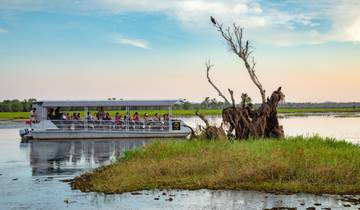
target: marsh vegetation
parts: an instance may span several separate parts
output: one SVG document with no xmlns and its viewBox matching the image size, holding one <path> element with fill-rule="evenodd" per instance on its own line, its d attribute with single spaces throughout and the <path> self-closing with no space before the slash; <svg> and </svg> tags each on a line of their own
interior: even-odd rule
<svg viewBox="0 0 360 210">
<path fill-rule="evenodd" d="M 271 139 L 265 139 L 241 141 L 215 141 L 201 140 L 183 141 L 173 140 L 157 141 L 141 148 L 125 152 L 116 163 L 95 170 L 75 178 L 71 183 L 72 188 L 86 192 L 91 191 L 110 193 L 120 193 L 141 190 L 164 189 L 225 189 L 234 190 L 242 189 L 272 192 L 292 193 L 301 192 L 318 193 L 345 194 L 360 193 L 360 151 L 358 146 L 342 141 L 336 141 L 332 139 L 315 136 L 310 138 L 298 137 L 291 137 L 279 140 Z"/>
</svg>

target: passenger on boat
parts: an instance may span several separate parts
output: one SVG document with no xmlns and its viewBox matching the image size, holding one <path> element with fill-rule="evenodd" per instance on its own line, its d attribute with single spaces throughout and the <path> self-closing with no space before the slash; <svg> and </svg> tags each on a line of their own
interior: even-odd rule
<svg viewBox="0 0 360 210">
<path fill-rule="evenodd" d="M 167 113 L 166 112 L 163 116 L 163 120 L 164 122 L 168 122 L 169 120 L 169 114 Z"/>
<path fill-rule="evenodd" d="M 161 129 L 161 121 L 160 117 L 158 113 L 155 113 L 155 114 L 152 120 L 153 121 L 152 126 L 154 129 Z"/>
<path fill-rule="evenodd" d="M 97 113 L 95 111 L 93 114 L 93 117 L 92 117 L 94 121 L 98 121 L 99 120 L 97 116 Z"/>
<path fill-rule="evenodd" d="M 135 112 L 133 116 L 132 121 L 134 125 L 134 127 L 135 129 L 139 127 L 140 123 L 140 118 L 138 112 Z"/>
<path fill-rule="evenodd" d="M 94 119 L 94 117 L 89 113 L 91 112 L 87 112 L 87 117 L 86 115 L 85 119 L 87 122 L 87 127 L 93 129 L 95 128 Z"/>
<path fill-rule="evenodd" d="M 94 129 L 99 128 L 99 123 L 100 125 L 99 119 L 97 117 L 97 112 L 94 112 L 93 115 L 92 120 L 93 118 L 92 122 L 93 126 Z"/>
<path fill-rule="evenodd" d="M 63 113 L 62 118 L 61 125 L 63 129 L 68 130 L 71 128 L 70 115 L 69 113 Z"/>
<path fill-rule="evenodd" d="M 158 113 L 155 113 L 155 114 L 152 120 L 156 122 L 160 122 L 161 120 Z"/>
<path fill-rule="evenodd" d="M 144 118 L 143 116 L 144 122 L 144 126 L 145 130 L 146 128 L 150 128 L 151 122 L 151 120 L 148 114 L 146 113 L 144 113 Z"/>
<path fill-rule="evenodd" d="M 163 116 L 163 122 L 162 127 L 163 129 L 167 129 L 169 126 L 168 121 L 169 123 L 169 114 L 167 113 L 166 112 Z"/>
<path fill-rule="evenodd" d="M 109 113 L 107 111 L 104 118 L 104 120 L 108 120 L 108 121 L 112 120 L 112 119 Z"/>
<path fill-rule="evenodd" d="M 54 119 L 54 110 L 55 109 L 52 108 L 48 109 L 48 112 L 47 119 L 50 120 Z"/>
<path fill-rule="evenodd" d="M 123 127 L 121 119 L 121 114 L 120 116 L 119 112 L 116 112 L 114 121 L 115 127 L 116 129 L 120 128 L 124 128 Z"/>
<path fill-rule="evenodd" d="M 107 128 L 109 129 L 111 127 L 112 123 L 111 119 L 112 121 L 112 119 L 109 113 L 107 112 L 106 112 L 104 117 L 102 123 L 103 124 L 106 126 L 102 128 Z"/>
<path fill-rule="evenodd" d="M 61 119 L 62 121 L 66 121 L 67 119 L 67 117 L 65 113 L 61 113 Z"/>
<path fill-rule="evenodd" d="M 144 113 L 144 118 L 143 116 L 144 122 L 146 122 L 150 121 L 149 115 L 146 113 Z"/>
<path fill-rule="evenodd" d="M 60 111 L 60 107 L 57 107 L 55 110 L 54 119 L 57 120 L 61 120 L 62 114 Z"/>
<path fill-rule="evenodd" d="M 115 125 L 120 125 L 121 123 L 121 114 L 120 116 L 119 112 L 116 112 L 115 116 L 115 120 L 114 121 Z"/>
<path fill-rule="evenodd" d="M 76 121 L 77 119 L 77 114 L 78 113 L 74 112 L 71 117 L 71 121 L 72 120 Z"/>
<path fill-rule="evenodd" d="M 97 112 L 97 117 L 99 120 L 103 120 L 105 117 L 105 112 L 103 108 L 104 107 L 100 107 L 100 111 Z"/>
<path fill-rule="evenodd" d="M 36 108 L 32 108 L 32 110 L 30 112 L 30 119 L 32 123 L 36 123 L 37 119 L 37 117 Z"/>
<path fill-rule="evenodd" d="M 88 121 L 93 121 L 94 120 L 93 116 L 91 116 L 90 112 L 87 112 L 87 116 L 84 118 Z"/>
<path fill-rule="evenodd" d="M 140 118 L 138 112 L 135 112 L 133 116 L 133 119 L 134 123 L 139 123 L 140 122 Z"/>
<path fill-rule="evenodd" d="M 128 113 L 124 115 L 124 121 L 127 122 L 128 120 L 128 122 L 132 121 L 131 117 L 129 113 Z"/>
</svg>

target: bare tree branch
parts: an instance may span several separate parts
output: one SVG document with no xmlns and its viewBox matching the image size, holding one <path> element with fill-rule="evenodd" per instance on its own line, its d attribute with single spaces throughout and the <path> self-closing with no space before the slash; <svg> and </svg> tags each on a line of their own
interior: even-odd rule
<svg viewBox="0 0 360 210">
<path fill-rule="evenodd" d="M 228 90 L 230 94 L 232 102 L 232 105 L 235 109 L 236 105 L 235 100 L 233 95 L 234 91 L 229 88 Z"/>
<path fill-rule="evenodd" d="M 185 124 L 181 125 L 188 128 L 191 130 L 190 137 L 190 139 L 192 139 L 196 137 L 196 134 L 193 128 Z"/>
<path fill-rule="evenodd" d="M 228 100 L 221 92 L 211 80 L 210 77 L 209 72 L 210 70 L 214 65 L 209 62 L 211 61 L 209 61 L 205 63 L 207 72 L 207 77 L 208 81 L 212 86 L 218 93 L 218 95 L 224 99 L 226 104 L 230 104 L 230 102 Z"/>
<path fill-rule="evenodd" d="M 223 26 L 224 25 L 219 23 L 212 17 L 211 16 L 211 20 L 214 26 L 220 33 L 225 40 L 231 51 L 232 51 L 240 58 L 244 61 L 247 70 L 253 83 L 256 85 L 260 92 L 263 104 L 264 102 L 265 104 L 266 100 L 265 91 L 255 73 L 255 66 L 256 64 L 253 57 L 252 61 L 252 65 L 250 65 L 248 59 L 251 54 L 252 54 L 251 45 L 249 41 L 247 39 L 244 46 L 243 41 L 243 29 L 239 26 L 234 23 L 233 26 L 233 30 L 231 31 L 230 27 L 229 27 L 224 30 Z"/>
<path fill-rule="evenodd" d="M 207 119 L 198 111 L 197 110 L 195 114 L 202 120 L 203 120 L 203 121 L 205 124 L 207 128 L 211 126 L 210 125 Z"/>
<path fill-rule="evenodd" d="M 242 93 L 241 98 L 242 99 L 241 102 L 241 106 L 244 110 L 246 104 L 247 94 L 246 93 Z"/>
</svg>

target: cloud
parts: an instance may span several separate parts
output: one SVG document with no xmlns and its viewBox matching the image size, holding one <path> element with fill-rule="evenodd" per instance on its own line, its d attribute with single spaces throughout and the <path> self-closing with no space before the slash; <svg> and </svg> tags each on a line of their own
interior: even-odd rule
<svg viewBox="0 0 360 210">
<path fill-rule="evenodd" d="M 159 12 L 175 18 L 181 27 L 187 30 L 194 31 L 202 31 L 210 26 L 208 18 L 211 14 L 226 24 L 230 24 L 235 22 L 246 28 L 247 34 L 255 40 L 268 43 L 285 44 L 309 44 L 333 41 L 347 41 L 360 42 L 360 14 L 358 11 L 360 7 L 360 0 L 339 0 L 335 1 L 321 0 L 314 1 L 310 0 L 299 1 L 297 0 L 275 1 L 261 0 L 174 0 L 170 1 L 166 0 L 108 0 L 55 0 L 51 1 L 45 0 L 1 0 L 0 9 L 6 9 L 24 11 L 53 11 L 67 13 L 90 14 L 102 14 L 111 15 L 128 12 Z M 132 44 L 133 46 L 145 48 L 147 45 L 142 41 L 123 38 L 117 41 L 123 44 Z"/>
<path fill-rule="evenodd" d="M 120 34 L 113 34 L 112 36 L 113 42 L 117 44 L 130 45 L 138 48 L 149 49 L 148 44 L 146 41 L 142 40 L 129 38 L 125 37 Z"/>
<path fill-rule="evenodd" d="M 332 8 L 331 13 L 329 16 L 333 24 L 332 31 L 338 40 L 339 39 L 345 41 L 349 41 L 360 42 L 360 15 L 359 11 L 360 7 L 360 1 L 352 0 L 340 0 L 338 5 L 333 5 L 333 10 Z"/>
<path fill-rule="evenodd" d="M 0 34 L 8 33 L 8 31 L 2 28 L 0 28 Z"/>
</svg>

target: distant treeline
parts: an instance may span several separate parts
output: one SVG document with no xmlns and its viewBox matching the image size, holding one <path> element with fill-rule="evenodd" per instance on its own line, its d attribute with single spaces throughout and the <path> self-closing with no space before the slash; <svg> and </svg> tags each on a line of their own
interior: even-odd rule
<svg viewBox="0 0 360 210">
<path fill-rule="evenodd" d="M 360 108 L 360 102 L 335 103 L 337 102 L 324 102 L 322 103 L 283 103 L 279 104 L 279 108 Z M 214 98 L 207 97 L 200 103 L 192 103 L 187 101 L 174 105 L 172 109 L 183 110 L 209 109 L 222 109 L 226 106 L 224 102 L 218 101 Z M 36 99 L 31 98 L 27 99 L 21 101 L 16 99 L 12 100 L 5 100 L 0 103 L 0 112 L 27 112 L 31 110 L 32 102 L 36 101 Z M 75 107 L 65 110 L 71 110 L 76 111 L 79 109 Z M 115 110 L 120 108 L 114 107 L 112 108 L 107 108 L 110 110 Z M 254 104 L 255 108 L 261 104 Z M 152 109 L 158 109 L 156 106 Z M 113 99 L 107 99 L 110 100 L 115 100 Z"/>
<path fill-rule="evenodd" d="M 0 112 L 26 112 L 30 111 L 32 104 L 32 102 L 36 101 L 36 99 L 31 98 L 29 99 L 25 99 L 21 101 L 16 99 L 12 100 L 5 100 L 1 102 L 0 103 Z"/>
<path fill-rule="evenodd" d="M 172 108 L 177 109 L 189 110 L 192 109 L 222 109 L 225 107 L 225 103 L 220 101 L 218 101 L 214 98 L 206 97 L 205 98 L 201 103 L 193 103 L 186 101 L 180 104 L 177 104 Z"/>
<path fill-rule="evenodd" d="M 358 102 L 343 102 L 339 103 L 335 102 L 323 102 L 321 103 L 283 103 L 279 104 L 279 107 L 282 108 L 360 108 L 360 103 Z"/>
</svg>

